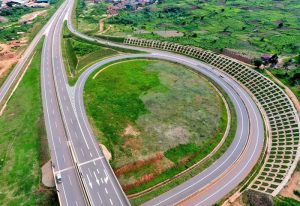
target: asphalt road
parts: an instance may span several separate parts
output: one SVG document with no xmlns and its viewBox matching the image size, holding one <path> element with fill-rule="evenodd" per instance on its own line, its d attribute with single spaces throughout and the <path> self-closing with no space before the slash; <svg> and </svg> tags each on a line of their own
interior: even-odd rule
<svg viewBox="0 0 300 206">
<path fill-rule="evenodd" d="M 63 190 L 63 193 L 59 192 L 61 201 L 68 205 L 82 205 L 86 204 L 97 205 L 128 205 L 127 199 L 117 181 L 109 165 L 101 151 L 95 139 L 85 134 L 84 130 L 79 123 L 69 95 L 72 92 L 68 85 L 64 66 L 61 54 L 61 48 L 62 28 L 65 15 L 69 7 L 67 6 L 65 10 L 62 10 L 60 17 L 52 24 L 47 35 L 44 50 L 42 57 L 43 61 L 43 70 L 46 70 L 42 74 L 46 86 L 42 88 L 45 98 L 42 99 L 49 104 L 44 104 L 45 111 L 45 115 L 55 114 L 49 117 L 49 121 L 46 121 L 48 136 L 53 136 L 52 141 L 52 148 L 55 153 L 53 156 L 57 158 L 57 167 L 55 167 L 56 173 L 59 172 L 62 174 L 62 183 L 57 185 Z M 60 150 L 61 144 L 64 148 Z M 60 165 L 63 165 L 62 169 Z"/>
<path fill-rule="evenodd" d="M 182 56 L 157 52 L 154 54 L 143 54 L 123 55 L 106 59 L 95 64 L 85 71 L 80 77 L 75 86 L 75 106 L 77 110 L 80 123 L 86 127 L 93 135 L 86 116 L 82 95 L 83 96 L 84 83 L 92 72 L 101 66 L 114 61 L 130 58 L 142 57 L 164 59 L 186 65 L 203 74 L 216 83 L 226 92 L 232 101 L 236 110 L 238 123 L 237 130 L 233 143 L 223 156 L 207 169 L 184 183 L 156 198 L 144 204 L 149 206 L 158 205 L 173 205 L 179 203 L 183 205 L 211 205 L 215 203 L 227 194 L 233 189 L 247 176 L 258 159 L 262 150 L 264 137 L 263 121 L 257 108 L 254 102 L 241 86 L 234 81 L 218 71 L 209 67 L 194 59 Z"/>
<path fill-rule="evenodd" d="M 61 32 L 64 19 L 69 19 L 74 1 L 70 0 L 63 4 L 34 39 L 15 68 L 4 83 L 0 90 L 0 102 L 2 102 L 5 96 L 14 83 L 22 68 L 40 38 L 46 34 L 42 56 L 41 83 L 45 121 L 55 174 L 59 171 L 62 175 L 62 183 L 58 185 L 58 193 L 62 205 L 86 205 L 88 200 L 93 205 L 128 205 L 127 200 L 110 167 L 98 146 L 87 120 L 82 101 L 82 89 L 86 76 L 93 69 L 90 69 L 80 77 L 75 89 L 68 86 L 60 50 Z M 156 50 L 120 45 L 104 41 L 98 42 L 119 47 L 128 48 L 151 52 L 148 57 L 165 59 L 184 64 L 199 71 L 213 80 L 227 92 L 235 107 L 238 117 L 237 133 L 232 144 L 223 156 L 207 169 L 198 175 L 166 193 L 144 204 L 147 205 L 172 205 L 180 202 L 184 205 L 210 205 L 222 198 L 233 189 L 244 179 L 256 162 L 262 149 L 264 136 L 263 122 L 255 103 L 241 86 L 233 80 L 225 75 L 222 79 L 218 71 L 214 70 L 198 61 L 184 56 Z M 71 31 L 84 38 L 94 40 L 75 31 L 69 21 L 68 25 Z M 109 60 L 114 60 L 129 57 L 136 57 L 140 55 L 116 57 Z M 187 199 L 191 194 L 195 194 Z"/>
</svg>

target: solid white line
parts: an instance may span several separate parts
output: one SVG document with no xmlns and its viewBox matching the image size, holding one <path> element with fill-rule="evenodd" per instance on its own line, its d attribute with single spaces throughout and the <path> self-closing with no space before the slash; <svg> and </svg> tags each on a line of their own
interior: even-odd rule
<svg viewBox="0 0 300 206">
<path fill-rule="evenodd" d="M 98 160 L 105 158 L 103 157 L 99 157 L 94 159 L 78 164 L 78 166 L 81 166 L 89 163 L 94 162 Z"/>
<path fill-rule="evenodd" d="M 248 158 L 248 160 L 242 169 L 240 170 L 239 171 L 233 178 L 216 191 L 212 194 L 207 197 L 203 200 L 197 204 L 195 205 L 197 206 L 208 199 L 216 194 L 226 187 L 228 185 L 239 176 L 244 169 L 249 165 L 250 161 L 254 155 L 255 154 L 258 142 L 259 134 L 260 131 L 258 129 L 258 134 L 256 136 L 256 143 L 255 148 L 252 153 L 250 158 Z M 258 123 L 258 118 L 252 104 L 249 101 L 247 97 L 248 104 L 249 103 L 251 107 L 251 108 L 254 112 L 255 120 L 257 128 L 259 128 Z M 245 95 L 242 91 L 242 95 L 244 95 L 245 97 Z"/>
</svg>

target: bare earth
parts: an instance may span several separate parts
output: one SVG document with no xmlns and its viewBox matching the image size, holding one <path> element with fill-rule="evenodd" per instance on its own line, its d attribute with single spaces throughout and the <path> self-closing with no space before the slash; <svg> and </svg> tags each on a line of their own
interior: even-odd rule
<svg viewBox="0 0 300 206">
<path fill-rule="evenodd" d="M 19 20 L 20 23 L 23 23 L 28 22 L 33 20 L 38 16 L 45 16 L 47 14 L 47 10 L 43 10 L 41 11 L 37 11 L 27 14 L 23 15 Z"/>
<path fill-rule="evenodd" d="M 8 71 L 19 59 L 21 55 L 19 54 L 22 52 L 19 52 L 13 51 L 13 48 L 19 47 L 23 44 L 19 42 L 11 42 L 7 44 L 0 44 L 0 78 L 2 78 Z"/>
<path fill-rule="evenodd" d="M 130 125 L 128 125 L 125 129 L 123 133 L 124 136 L 134 136 L 135 137 L 139 135 L 140 133 L 140 132 L 136 130 Z"/>
<path fill-rule="evenodd" d="M 284 187 L 284 188 L 280 193 L 280 195 L 287 197 L 289 197 L 297 200 L 300 201 L 300 198 L 298 196 L 294 195 L 293 191 L 296 190 L 300 191 L 300 172 L 294 172 L 294 173 L 291 178 L 289 182 L 288 181 L 288 185 Z"/>
</svg>

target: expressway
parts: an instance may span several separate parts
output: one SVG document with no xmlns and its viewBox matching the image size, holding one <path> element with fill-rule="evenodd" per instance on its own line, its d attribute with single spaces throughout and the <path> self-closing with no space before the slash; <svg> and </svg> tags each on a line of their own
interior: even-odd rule
<svg viewBox="0 0 300 206">
<path fill-rule="evenodd" d="M 70 21 L 72 8 L 74 0 L 67 0 L 58 10 L 51 19 L 38 34 L 28 48 L 16 67 L 9 76 L 0 90 L 0 102 L 2 102 L 5 96 L 12 86 L 40 38 L 46 34 L 42 55 L 41 78 L 44 115 L 54 174 L 61 173 L 63 182 L 57 184 L 59 198 L 61 205 L 129 205 L 128 201 L 121 188 L 109 164 L 104 157 L 93 135 L 86 116 L 82 98 L 84 83 L 91 72 L 106 63 L 123 58 L 147 57 L 164 59 L 184 64 L 200 72 L 218 84 L 229 96 L 235 107 L 238 120 L 237 131 L 233 143 L 220 159 L 204 171 L 184 183 L 144 204 L 146 205 L 171 205 L 179 203 L 185 205 L 211 205 L 226 195 L 240 183 L 249 173 L 258 159 L 263 147 L 264 135 L 263 120 L 255 103 L 244 89 L 235 81 L 223 74 L 224 78 L 220 77 L 221 73 L 217 70 L 213 69 L 197 60 L 180 55 L 156 50 L 128 46 L 97 40 L 101 43 L 113 46 L 145 51 L 151 54 L 127 55 L 111 58 L 100 62 L 88 69 L 80 78 L 75 88 L 69 87 L 67 81 L 60 48 L 63 22 L 67 19 L 69 29 L 77 35 L 90 40 L 94 39 L 79 33 L 74 29 Z"/>
<path fill-rule="evenodd" d="M 45 114 L 49 120 L 46 123 L 48 136 L 53 146 L 52 150 L 57 154 L 52 155 L 57 159 L 55 166 L 55 174 L 60 173 L 62 176 L 62 183 L 57 186 L 64 191 L 59 193 L 62 205 L 128 205 L 127 199 L 117 181 L 109 165 L 94 138 L 85 135 L 75 113 L 69 94 L 71 90 L 68 85 L 61 53 L 61 36 L 64 19 L 69 7 L 67 5 L 62 11 L 60 15 L 51 26 L 45 41 L 42 58 L 43 62 L 42 73 L 42 84 L 45 85 L 42 89 Z"/>
<path fill-rule="evenodd" d="M 86 70 L 80 77 L 75 86 L 75 106 L 78 113 L 79 121 L 92 133 L 91 129 L 88 124 L 83 101 L 83 91 L 85 82 L 91 73 L 105 64 L 124 59 L 141 57 L 150 58 L 162 59 L 183 64 L 203 74 L 216 83 L 226 92 L 232 101 L 236 109 L 238 122 L 237 131 L 233 143 L 225 154 L 206 170 L 182 184 L 162 195 L 144 204 L 149 206 L 156 205 L 173 205 L 180 202 L 185 205 L 211 205 L 219 200 L 227 194 L 238 185 L 240 181 L 244 179 L 249 173 L 259 157 L 263 146 L 264 134 L 263 121 L 255 104 L 251 98 L 244 90 L 241 86 L 231 79 L 227 77 L 220 77 L 221 73 L 204 65 L 200 62 L 196 60 L 181 56 L 156 53 L 154 54 L 143 54 L 123 55 L 106 59 L 95 64 Z M 187 199 L 191 194 L 197 194 Z"/>
</svg>

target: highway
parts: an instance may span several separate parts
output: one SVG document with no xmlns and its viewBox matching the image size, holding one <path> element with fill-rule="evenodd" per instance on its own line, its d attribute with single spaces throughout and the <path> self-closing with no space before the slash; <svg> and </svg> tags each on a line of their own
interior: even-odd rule
<svg viewBox="0 0 300 206">
<path fill-rule="evenodd" d="M 68 12 L 68 5 L 61 13 L 60 17 L 52 24 L 46 37 L 46 41 L 42 58 L 45 63 L 42 69 L 47 71 L 42 73 L 42 77 L 47 84 L 42 90 L 47 99 L 48 104 L 44 104 L 45 114 L 53 113 L 57 116 L 51 116 L 46 125 L 51 129 L 47 130 L 48 137 L 55 132 L 60 132 L 53 136 L 53 150 L 57 152 L 52 156 L 56 156 L 59 164 L 62 158 L 64 167 L 54 171 L 62 174 L 62 184 L 63 194 L 60 193 L 60 199 L 64 199 L 67 205 L 106 205 L 128 205 L 127 199 L 117 181 L 109 165 L 94 138 L 91 138 L 85 134 L 81 126 L 78 122 L 69 94 L 71 90 L 68 85 L 64 66 L 61 54 L 61 40 L 62 28 L 66 12 Z M 71 190 L 64 184 L 71 185 L 74 184 Z M 77 197 L 80 199 L 74 204 L 69 202 L 74 202 Z M 57 151 L 62 145 L 64 145 L 64 149 Z"/>
<path fill-rule="evenodd" d="M 237 82 L 223 74 L 216 70 L 194 59 L 184 56 L 161 51 L 116 44 L 109 42 L 97 40 L 101 43 L 113 46 L 145 51 L 151 54 L 125 55 L 111 58 L 100 62 L 88 69 L 79 79 L 75 88 L 68 86 L 60 48 L 63 20 L 68 19 L 68 27 L 75 34 L 90 40 L 94 39 L 79 33 L 73 28 L 70 19 L 73 0 L 67 0 L 58 10 L 35 38 L 26 51 L 23 57 L 4 83 L 0 90 L 0 103 L 8 93 L 26 61 L 29 57 L 38 41 L 45 34 L 46 36 L 42 53 L 41 82 L 44 115 L 49 145 L 50 147 L 54 173 L 62 173 L 62 183 L 57 184 L 58 193 L 61 205 L 129 205 L 128 201 L 111 169 L 109 164 L 104 157 L 93 135 L 86 116 L 82 98 L 84 82 L 90 73 L 103 64 L 119 59 L 141 57 L 147 57 L 164 59 L 184 64 L 200 72 L 217 83 L 228 95 L 234 104 L 238 120 L 237 131 L 232 144 L 222 157 L 204 171 L 184 183 L 144 204 L 147 205 L 173 205 L 179 203 L 183 205 L 210 205 L 218 201 L 238 185 L 249 173 L 258 159 L 262 150 L 264 138 L 263 120 L 255 103 L 244 89 Z"/>
<path fill-rule="evenodd" d="M 228 95 L 232 101 L 235 107 L 237 115 L 237 131 L 234 140 L 232 144 L 225 154 L 206 170 L 182 184 L 145 204 L 150 206 L 155 205 L 173 205 L 180 202 L 183 205 L 211 205 L 218 201 L 232 190 L 247 176 L 258 159 L 262 150 L 264 138 L 264 133 L 263 122 L 258 109 L 252 99 L 244 90 L 241 86 L 234 81 L 218 71 L 207 66 L 196 60 L 186 57 L 172 54 L 167 56 L 164 51 L 163 54 L 158 53 L 152 54 L 143 54 L 123 55 L 106 59 L 95 64 L 85 71 L 78 80 L 75 86 L 75 106 L 77 109 L 79 120 L 92 134 L 91 129 L 88 124 L 83 101 L 83 91 L 85 82 L 91 73 L 100 67 L 108 63 L 118 60 L 141 57 L 162 59 L 175 62 L 186 65 L 203 74 L 218 84 Z M 191 198 L 185 199 L 192 194 L 195 194 Z"/>
</svg>

